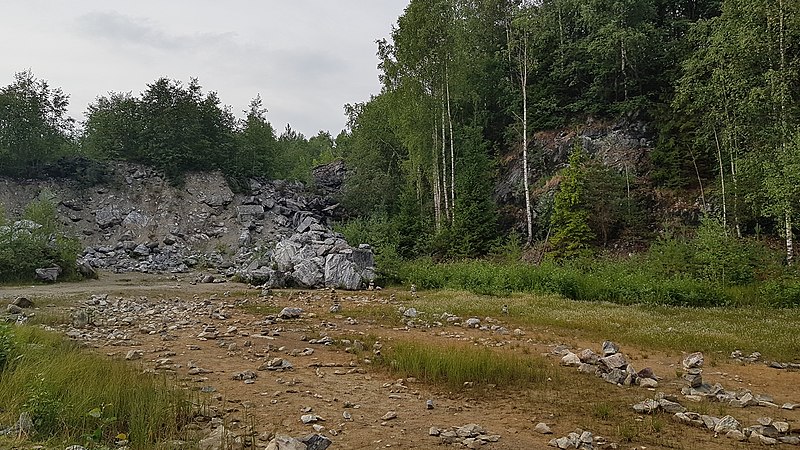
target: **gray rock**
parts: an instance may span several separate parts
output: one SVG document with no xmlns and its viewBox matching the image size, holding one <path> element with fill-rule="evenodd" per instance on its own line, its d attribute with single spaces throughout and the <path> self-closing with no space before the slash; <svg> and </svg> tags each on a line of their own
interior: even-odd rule
<svg viewBox="0 0 800 450">
<path fill-rule="evenodd" d="M 666 399 L 660 399 L 658 402 L 661 409 L 668 413 L 673 414 L 680 412 L 686 412 L 686 408 L 679 404 L 680 403 L 670 401 Z"/>
<path fill-rule="evenodd" d="M 131 252 L 134 257 L 144 257 L 149 256 L 151 252 L 149 247 L 147 245 L 143 244 L 138 244 Z"/>
<path fill-rule="evenodd" d="M 43 281 L 50 282 L 55 282 L 62 272 L 62 270 L 59 266 L 55 265 L 51 267 L 35 269 L 36 278 Z"/>
<path fill-rule="evenodd" d="M 326 257 L 324 270 L 325 286 L 328 287 L 339 288 L 349 290 L 357 290 L 362 286 L 363 280 L 356 264 L 349 260 L 346 254 L 333 254 Z"/>
<path fill-rule="evenodd" d="M 12 303 L 8 304 L 6 309 L 8 314 L 23 314 L 24 310 L 18 306 Z"/>
<path fill-rule="evenodd" d="M 581 360 L 578 355 L 571 352 L 567 352 L 561 359 L 561 365 L 569 367 L 577 367 L 581 365 Z"/>
<path fill-rule="evenodd" d="M 465 325 L 469 328 L 479 328 L 481 323 L 480 319 L 476 318 L 470 318 L 465 321 Z"/>
<path fill-rule="evenodd" d="M 718 433 L 723 433 L 727 432 L 731 430 L 738 430 L 740 427 L 740 423 L 736 419 L 729 415 L 726 415 L 720 419 L 716 426 L 715 425 L 714 431 Z"/>
<path fill-rule="evenodd" d="M 102 229 L 108 228 L 112 226 L 120 224 L 122 222 L 122 218 L 120 212 L 114 205 L 108 205 L 96 211 L 95 212 L 95 220 L 98 226 Z"/>
<path fill-rule="evenodd" d="M 686 369 L 701 368 L 704 363 L 704 356 L 702 352 L 695 352 L 685 357 L 682 362 L 683 368 Z"/>
<path fill-rule="evenodd" d="M 658 382 L 655 380 L 651 378 L 638 378 L 638 382 L 640 387 L 645 388 L 654 388 L 658 387 Z"/>
<path fill-rule="evenodd" d="M 295 319 L 300 317 L 303 312 L 302 308 L 294 307 L 284 307 L 278 315 L 279 318 L 284 319 Z"/>
<path fill-rule="evenodd" d="M 618 369 L 612 369 L 611 371 L 603 375 L 603 379 L 610 383 L 620 385 L 624 382 L 628 375 L 624 370 Z"/>
<path fill-rule="evenodd" d="M 616 343 L 607 340 L 603 342 L 602 346 L 603 356 L 609 356 L 619 352 L 619 347 Z"/>
<path fill-rule="evenodd" d="M 746 437 L 741 431 L 734 429 L 729 431 L 725 434 L 726 438 L 738 441 L 746 441 Z"/>
<path fill-rule="evenodd" d="M 300 440 L 306 445 L 306 450 L 325 450 L 331 445 L 332 441 L 324 435 L 318 434 L 311 434 Z"/>
<path fill-rule="evenodd" d="M 616 353 L 600 358 L 600 363 L 609 369 L 621 369 L 625 367 L 628 363 L 626 359 L 623 354 L 619 353 Z"/>
<path fill-rule="evenodd" d="M 292 278 L 302 287 L 312 288 L 322 286 L 324 283 L 324 273 L 321 267 L 320 268 L 321 259 L 314 258 L 305 260 L 294 266 L 294 270 L 292 273 Z"/>
<path fill-rule="evenodd" d="M 594 364 L 592 365 L 598 364 L 600 356 L 594 352 L 590 349 L 585 349 L 580 352 L 577 355 L 582 363 L 589 364 Z"/>
<path fill-rule="evenodd" d="M 541 434 L 552 434 L 552 431 L 548 425 L 544 423 L 538 423 L 533 430 Z"/>
<path fill-rule="evenodd" d="M 283 435 L 276 435 L 269 443 L 266 448 L 266 450 L 308 450 L 307 445 L 299 440 L 289 436 Z"/>
<path fill-rule="evenodd" d="M 634 405 L 633 404 L 633 409 L 639 414 L 651 414 L 657 411 L 660 406 L 659 402 L 653 399 L 648 399 Z"/>
<path fill-rule="evenodd" d="M 132 211 L 128 213 L 122 221 L 122 225 L 128 227 L 143 227 L 147 225 L 150 220 L 147 216 L 143 214 L 138 211 Z"/>
</svg>

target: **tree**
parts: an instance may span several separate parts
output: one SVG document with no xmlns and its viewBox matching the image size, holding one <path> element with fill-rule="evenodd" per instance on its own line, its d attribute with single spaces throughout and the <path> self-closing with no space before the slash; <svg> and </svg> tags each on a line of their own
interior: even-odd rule
<svg viewBox="0 0 800 450">
<path fill-rule="evenodd" d="M 75 153 L 72 144 L 74 121 L 67 113 L 69 98 L 58 88 L 52 89 L 46 81 L 37 79 L 30 71 L 16 73 L 14 83 L 0 89 L 0 174 L 17 177 L 34 177 L 41 176 L 43 167 L 62 156 Z"/>
<path fill-rule="evenodd" d="M 586 161 L 586 156 L 582 148 L 576 145 L 570 155 L 568 167 L 562 171 L 559 189 L 554 198 L 554 208 L 551 218 L 551 224 L 553 228 L 553 237 L 551 243 L 555 256 L 570 258 L 578 256 L 589 252 L 595 236 L 589 225 L 589 208 L 586 202 L 586 181 L 583 169 Z"/>
</svg>

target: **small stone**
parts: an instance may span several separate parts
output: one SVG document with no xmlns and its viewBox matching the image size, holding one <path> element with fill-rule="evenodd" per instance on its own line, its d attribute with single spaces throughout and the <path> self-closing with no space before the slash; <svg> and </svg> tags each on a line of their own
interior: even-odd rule
<svg viewBox="0 0 800 450">
<path fill-rule="evenodd" d="M 552 431 L 548 425 L 544 423 L 538 423 L 533 430 L 541 434 L 552 434 Z"/>
<path fill-rule="evenodd" d="M 302 308 L 292 307 L 284 307 L 278 315 L 279 318 L 284 319 L 295 319 L 300 317 L 303 312 Z"/>
<path fill-rule="evenodd" d="M 788 422 L 780 421 L 776 421 L 771 424 L 775 429 L 776 429 L 778 433 L 785 434 L 789 432 L 790 430 L 790 426 Z"/>
<path fill-rule="evenodd" d="M 738 441 L 742 441 L 746 440 L 746 436 L 740 431 L 735 429 L 727 432 L 725 435 L 726 438 Z"/>
<path fill-rule="evenodd" d="M 687 356 L 683 359 L 682 364 L 684 369 L 701 368 L 704 363 L 704 356 L 702 352 L 696 352 Z"/>
<path fill-rule="evenodd" d="M 321 417 L 318 416 L 313 414 L 304 414 L 306 415 L 302 415 L 300 419 L 301 419 L 302 423 L 306 424 L 310 424 L 315 423 L 321 420 Z"/>
<path fill-rule="evenodd" d="M 625 357 L 620 353 L 617 353 L 600 358 L 600 363 L 604 365 L 609 369 L 620 369 L 625 367 L 628 363 Z"/>
<path fill-rule="evenodd" d="M 305 445 L 305 450 L 326 450 L 332 443 L 330 439 L 323 435 L 319 434 L 312 434 L 299 440 Z M 312 426 L 316 429 L 317 427 L 324 428 L 319 425 Z M 318 430 L 319 433 L 322 430 Z"/>
<path fill-rule="evenodd" d="M 24 309 L 34 307 L 34 302 L 25 297 L 17 297 L 12 304 Z"/>
<path fill-rule="evenodd" d="M 430 427 L 429 430 L 429 436 L 439 436 L 441 432 L 439 428 L 435 427 Z"/>
<path fill-rule="evenodd" d="M 740 423 L 736 419 L 729 415 L 727 415 L 722 418 L 718 422 L 714 429 L 714 431 L 718 433 L 725 432 L 732 430 L 738 430 L 740 427 Z"/>
<path fill-rule="evenodd" d="M 634 405 L 633 404 L 633 409 L 639 414 L 651 414 L 658 410 L 660 406 L 659 402 L 653 399 L 648 399 Z"/>
<path fill-rule="evenodd" d="M 434 409 L 434 405 L 432 399 L 431 401 L 430 399 L 426 401 L 426 407 L 429 411 L 430 410 Z"/>
<path fill-rule="evenodd" d="M 22 308 L 12 303 L 13 304 L 8 304 L 6 309 L 8 314 L 21 314 L 24 312 Z"/>
<path fill-rule="evenodd" d="M 782 443 L 793 445 L 800 445 L 800 437 L 796 436 L 783 436 L 778 438 L 778 441 Z"/>
<path fill-rule="evenodd" d="M 757 421 L 758 423 L 763 426 L 767 426 L 771 424 L 773 419 L 770 417 L 761 417 L 757 419 Z"/>
<path fill-rule="evenodd" d="M 137 360 L 142 358 L 144 353 L 140 350 L 133 349 L 135 350 L 132 350 L 128 351 L 125 357 L 126 360 Z"/>
<path fill-rule="evenodd" d="M 389 411 L 381 417 L 381 420 L 386 421 L 394 419 L 397 417 L 397 413 L 394 411 Z"/>
<path fill-rule="evenodd" d="M 639 386 L 643 388 L 654 388 L 658 387 L 658 382 L 655 380 L 651 378 L 639 378 Z"/>
<path fill-rule="evenodd" d="M 789 410 L 793 410 L 799 407 L 800 405 L 791 403 L 784 403 L 781 408 L 784 409 Z"/>
<path fill-rule="evenodd" d="M 603 342 L 602 346 L 603 356 L 609 356 L 619 352 L 619 347 L 616 343 L 607 340 Z"/>
<path fill-rule="evenodd" d="M 561 359 L 561 365 L 569 367 L 576 367 L 580 366 L 581 362 L 580 358 L 575 354 L 571 352 L 567 352 Z"/>
</svg>

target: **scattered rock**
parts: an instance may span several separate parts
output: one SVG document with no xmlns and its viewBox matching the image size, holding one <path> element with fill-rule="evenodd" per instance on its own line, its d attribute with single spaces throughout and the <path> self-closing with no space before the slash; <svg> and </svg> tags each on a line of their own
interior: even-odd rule
<svg viewBox="0 0 800 450">
<path fill-rule="evenodd" d="M 538 423 L 533 430 L 541 434 L 552 434 L 552 431 L 548 425 L 544 423 Z"/>
</svg>

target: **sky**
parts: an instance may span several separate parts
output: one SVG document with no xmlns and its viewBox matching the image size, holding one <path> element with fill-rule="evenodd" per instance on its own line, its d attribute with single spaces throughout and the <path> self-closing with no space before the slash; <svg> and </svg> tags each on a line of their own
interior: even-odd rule
<svg viewBox="0 0 800 450">
<path fill-rule="evenodd" d="M 410 0 L 100 0 L 52 1 L 48 0 L 3 1 L 0 17 L 0 86 L 10 85 L 16 72 L 30 69 L 37 78 L 46 80 L 51 87 L 58 87 L 70 96 L 69 114 L 79 121 L 85 120 L 86 107 L 99 96 L 114 92 L 131 92 L 138 95 L 160 76 L 188 83 L 190 77 L 198 78 L 204 92 L 215 91 L 238 117 L 258 93 L 268 111 L 267 118 L 280 133 L 288 125 L 310 138 L 321 130 L 330 131 L 334 137 L 345 127 L 344 104 L 366 101 L 380 90 L 375 41 L 388 36 Z"/>
</svg>

